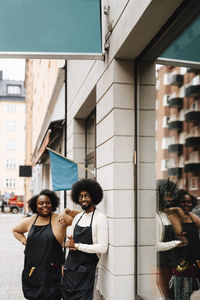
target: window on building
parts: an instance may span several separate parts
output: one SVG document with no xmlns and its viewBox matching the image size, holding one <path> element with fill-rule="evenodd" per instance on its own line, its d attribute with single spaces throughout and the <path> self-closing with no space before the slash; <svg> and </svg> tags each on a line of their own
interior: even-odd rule
<svg viewBox="0 0 200 300">
<path fill-rule="evenodd" d="M 198 110 L 198 105 L 199 107 L 198 102 L 199 101 L 194 101 L 196 102 L 192 103 L 192 109 L 194 110 Z"/>
<path fill-rule="evenodd" d="M 8 150 L 16 150 L 17 145 L 16 140 L 8 140 L 7 142 L 6 140 L 5 149 Z"/>
<path fill-rule="evenodd" d="M 93 111 L 90 115 L 86 120 L 85 125 L 85 137 L 86 153 L 85 158 L 86 156 L 85 163 L 87 168 L 93 171 L 95 169 L 96 165 L 96 111 Z M 90 172 L 86 171 L 86 176 L 89 177 L 93 178 L 93 176 Z"/>
<path fill-rule="evenodd" d="M 194 85 L 199 85 L 200 84 L 200 80 L 199 76 L 200 75 L 196 76 L 192 79 L 191 84 Z"/>
<path fill-rule="evenodd" d="M 163 159 L 161 161 L 161 170 L 163 171 L 168 170 L 169 166 L 169 160 Z"/>
<path fill-rule="evenodd" d="M 185 67 L 181 67 L 180 70 L 180 74 L 183 75 L 187 72 L 187 68 Z"/>
<path fill-rule="evenodd" d="M 155 129 L 157 132 L 158 124 L 157 120 L 156 119 L 155 125 Z"/>
<path fill-rule="evenodd" d="M 179 91 L 179 93 L 180 97 L 184 97 L 185 95 L 185 86 L 182 86 Z"/>
<path fill-rule="evenodd" d="M 6 159 L 6 168 L 9 169 L 15 169 L 16 167 L 16 160 L 14 159 Z"/>
<path fill-rule="evenodd" d="M 159 108 L 159 102 L 160 101 L 156 100 L 156 110 L 160 109 Z"/>
<path fill-rule="evenodd" d="M 170 142 L 170 138 L 163 138 L 162 141 L 162 149 L 168 149 L 169 144 Z"/>
<path fill-rule="evenodd" d="M 184 157 L 182 156 L 179 157 L 179 162 L 178 166 L 181 168 L 185 167 L 184 166 Z"/>
<path fill-rule="evenodd" d="M 180 133 L 179 138 L 179 143 L 181 144 L 185 144 L 185 140 L 187 135 L 185 132 L 181 132 L 183 133 Z"/>
<path fill-rule="evenodd" d="M 185 187 L 185 178 L 180 178 L 179 180 L 178 187 L 179 185 L 179 189 L 184 189 Z"/>
<path fill-rule="evenodd" d="M 163 97 L 163 106 L 168 106 L 169 102 L 170 95 L 165 94 Z"/>
<path fill-rule="evenodd" d="M 169 85 L 169 73 L 165 73 L 163 77 L 163 85 L 166 85 L 164 86 Z"/>
<path fill-rule="evenodd" d="M 199 163 L 200 162 L 199 155 L 199 151 L 194 151 L 190 153 L 189 156 L 189 161 L 195 163 Z"/>
<path fill-rule="evenodd" d="M 17 124 L 16 120 L 7 120 L 6 123 L 6 130 L 11 131 L 13 131 L 17 129 Z"/>
<path fill-rule="evenodd" d="M 9 112 L 16 112 L 16 104 L 11 103 L 7 103 L 6 106 L 6 111 Z"/>
<path fill-rule="evenodd" d="M 21 86 L 19 85 L 7 85 L 7 93 L 11 95 L 17 95 L 21 93 Z"/>
<path fill-rule="evenodd" d="M 16 186 L 16 179 L 14 178 L 6 178 L 5 183 L 6 188 L 15 188 Z"/>
<path fill-rule="evenodd" d="M 194 176 L 196 177 L 191 177 L 190 182 L 190 189 L 193 190 L 198 190 L 198 186 L 199 188 L 198 183 L 198 178 L 199 180 L 198 176 Z"/>
<path fill-rule="evenodd" d="M 169 99 L 174 98 L 178 97 L 177 96 L 177 94 L 178 93 L 174 92 L 170 94 Z"/>
<path fill-rule="evenodd" d="M 160 88 L 160 80 L 158 78 L 156 81 L 156 90 L 159 90 Z"/>
<path fill-rule="evenodd" d="M 162 120 L 162 127 L 164 128 L 168 128 L 168 124 L 170 117 L 168 116 L 164 116 Z"/>
<path fill-rule="evenodd" d="M 171 136 L 170 139 L 170 144 L 177 144 L 177 137 L 175 136 Z"/>
<path fill-rule="evenodd" d="M 178 119 L 177 115 L 176 114 L 172 114 L 170 117 L 170 122 L 177 121 Z"/>
</svg>

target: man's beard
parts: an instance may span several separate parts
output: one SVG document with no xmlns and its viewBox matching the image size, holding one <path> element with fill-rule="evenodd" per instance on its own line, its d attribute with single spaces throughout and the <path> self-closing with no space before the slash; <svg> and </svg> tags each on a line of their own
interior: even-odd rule
<svg viewBox="0 0 200 300">
<path fill-rule="evenodd" d="M 93 205 L 93 203 L 91 202 L 89 203 L 87 204 L 89 205 L 84 205 L 82 206 L 81 204 L 81 208 L 84 210 L 87 210 L 91 208 Z"/>
</svg>

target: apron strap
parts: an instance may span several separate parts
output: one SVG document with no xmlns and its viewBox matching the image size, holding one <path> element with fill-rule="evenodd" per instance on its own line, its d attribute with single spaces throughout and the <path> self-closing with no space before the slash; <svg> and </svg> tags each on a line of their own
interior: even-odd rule
<svg viewBox="0 0 200 300">
<path fill-rule="evenodd" d="M 93 218 L 94 214 L 96 208 L 94 207 L 93 213 L 91 218 L 90 227 L 92 227 Z"/>
<path fill-rule="evenodd" d="M 38 213 L 32 225 L 36 225 L 35 224 L 39 216 Z M 51 224 L 51 215 L 53 214 L 50 214 L 49 224 Z"/>
<path fill-rule="evenodd" d="M 85 213 L 84 211 L 83 213 L 78 220 L 76 224 L 77 225 Z"/>
<path fill-rule="evenodd" d="M 39 216 L 38 213 L 32 225 L 36 225 L 35 224 Z"/>
</svg>

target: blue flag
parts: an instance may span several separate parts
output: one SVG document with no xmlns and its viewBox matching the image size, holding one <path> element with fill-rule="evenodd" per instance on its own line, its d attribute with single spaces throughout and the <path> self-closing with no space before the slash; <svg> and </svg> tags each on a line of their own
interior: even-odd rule
<svg viewBox="0 0 200 300">
<path fill-rule="evenodd" d="M 78 180 L 78 165 L 75 163 L 60 155 L 48 148 L 49 154 L 50 155 L 51 171 L 52 181 L 53 191 L 67 190 L 71 190 L 72 185 Z"/>
</svg>

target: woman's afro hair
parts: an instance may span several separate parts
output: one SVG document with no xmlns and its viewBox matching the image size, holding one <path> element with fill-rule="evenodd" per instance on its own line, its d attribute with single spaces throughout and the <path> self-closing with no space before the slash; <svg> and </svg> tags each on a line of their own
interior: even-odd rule
<svg viewBox="0 0 200 300">
<path fill-rule="evenodd" d="M 52 212 L 56 211 L 57 206 L 58 207 L 60 200 L 56 193 L 50 190 L 46 189 L 44 189 L 38 194 L 32 197 L 28 202 L 28 206 L 31 210 L 33 213 L 37 213 L 37 200 L 39 196 L 43 195 L 47 196 L 51 200 L 52 206 Z"/>
<path fill-rule="evenodd" d="M 189 195 L 192 201 L 192 208 L 194 208 L 197 204 L 197 198 L 190 194 L 190 193 L 183 189 L 181 189 L 178 191 L 178 195 L 176 199 L 176 206 L 180 207 L 178 206 L 180 206 L 180 202 L 183 198 L 185 195 Z"/>
<path fill-rule="evenodd" d="M 72 201 L 76 203 L 77 204 L 79 204 L 78 196 L 82 190 L 88 192 L 92 200 L 95 205 L 99 204 L 102 200 L 103 196 L 103 192 L 101 187 L 99 183 L 96 181 L 92 179 L 82 179 L 73 184 L 71 192 L 71 195 Z"/>
</svg>

